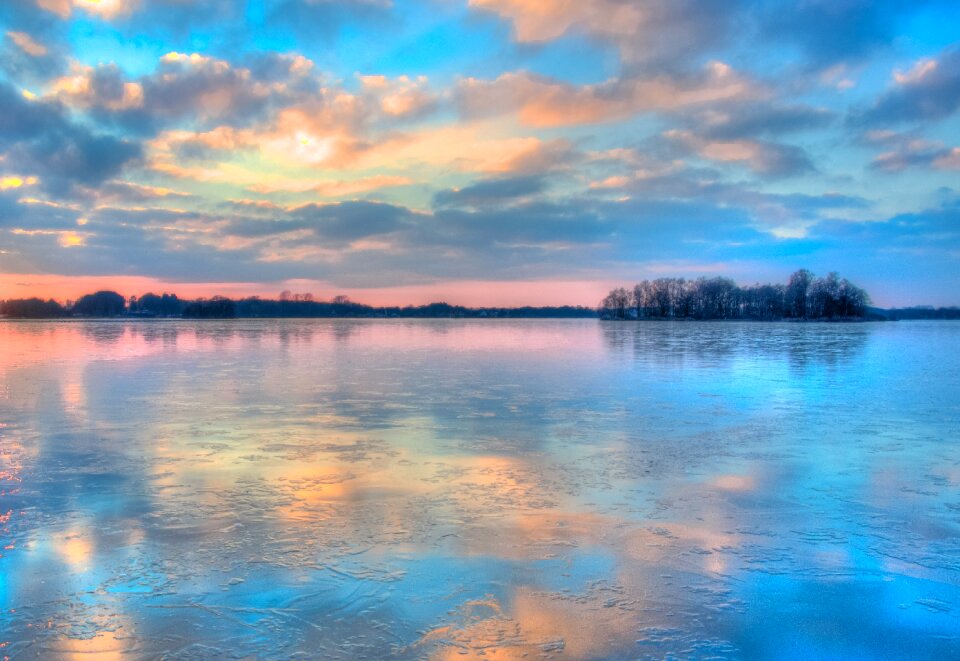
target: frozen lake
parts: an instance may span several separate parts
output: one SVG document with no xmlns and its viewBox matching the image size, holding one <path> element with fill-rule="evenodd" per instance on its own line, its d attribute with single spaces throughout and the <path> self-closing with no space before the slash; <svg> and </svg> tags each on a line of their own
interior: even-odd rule
<svg viewBox="0 0 960 661">
<path fill-rule="evenodd" d="M 903 322 L 879 324 L 617 323 L 586 321 L 237 320 L 226 322 L 0 322 L 0 657 L 65 659 L 184 658 L 618 659 L 623 658 L 960 658 L 960 322 Z"/>
</svg>

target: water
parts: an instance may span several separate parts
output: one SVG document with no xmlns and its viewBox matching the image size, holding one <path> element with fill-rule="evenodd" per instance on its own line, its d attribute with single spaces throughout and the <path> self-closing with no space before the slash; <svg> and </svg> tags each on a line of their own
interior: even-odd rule
<svg viewBox="0 0 960 661">
<path fill-rule="evenodd" d="M 927 321 L 874 324 L 601 323 L 593 321 L 412 321 L 236 321 L 222 322 L 0 322 L 0 654 L 13 658 L 517 658 L 960 658 L 960 324 Z"/>
</svg>

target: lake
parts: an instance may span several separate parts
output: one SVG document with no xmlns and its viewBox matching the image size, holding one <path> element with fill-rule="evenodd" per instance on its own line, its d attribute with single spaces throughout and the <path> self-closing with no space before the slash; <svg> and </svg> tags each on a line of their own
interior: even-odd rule
<svg viewBox="0 0 960 661">
<path fill-rule="evenodd" d="M 163 658 L 631 659 L 635 658 L 960 659 L 960 322 L 834 324 L 653 322 L 623 323 L 580 320 L 233 320 L 201 322 L 0 322 L 0 654 L 16 659 Z"/>
</svg>

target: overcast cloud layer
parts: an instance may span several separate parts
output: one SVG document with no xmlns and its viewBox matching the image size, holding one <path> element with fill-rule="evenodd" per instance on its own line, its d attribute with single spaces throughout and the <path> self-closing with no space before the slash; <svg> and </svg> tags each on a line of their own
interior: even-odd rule
<svg viewBox="0 0 960 661">
<path fill-rule="evenodd" d="M 588 304 L 611 283 L 668 275 L 724 274 L 741 281 L 782 280 L 795 268 L 840 272 L 869 289 L 879 304 L 960 304 L 960 43 L 955 41 L 960 15 L 955 2 L 840 1 L 530 0 L 273 0 L 269 2 L 176 0 L 25 0 L 0 6 L 0 297 L 25 295 L 48 283 L 149 282 L 175 288 L 215 282 L 231 291 L 272 292 L 295 285 L 321 296 L 395 291 L 398 303 L 418 286 L 425 296 L 466 303 L 480 281 L 489 296 L 511 303 L 568 301 Z"/>
</svg>

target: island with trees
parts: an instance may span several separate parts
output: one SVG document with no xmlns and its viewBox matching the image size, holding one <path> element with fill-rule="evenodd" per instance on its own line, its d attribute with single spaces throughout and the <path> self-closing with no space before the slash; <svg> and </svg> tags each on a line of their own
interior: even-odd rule
<svg viewBox="0 0 960 661">
<path fill-rule="evenodd" d="M 819 278 L 806 269 L 800 269 L 791 275 L 787 284 L 758 284 L 740 287 L 730 278 L 718 277 L 689 280 L 682 278 L 661 278 L 636 284 L 632 289 L 618 288 L 611 291 L 598 305 L 598 314 L 602 319 L 623 320 L 689 319 L 700 320 L 752 320 L 771 321 L 788 319 L 803 320 L 858 320 L 870 317 L 870 298 L 866 291 L 834 272 Z"/>
</svg>

